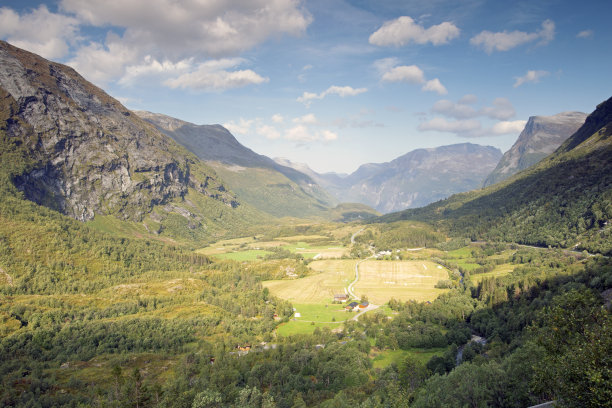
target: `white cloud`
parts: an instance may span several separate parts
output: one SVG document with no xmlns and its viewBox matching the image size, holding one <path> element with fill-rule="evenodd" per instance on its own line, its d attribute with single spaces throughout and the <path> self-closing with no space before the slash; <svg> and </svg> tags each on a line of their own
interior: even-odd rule
<svg viewBox="0 0 612 408">
<path fill-rule="evenodd" d="M 323 140 L 328 141 L 330 141 L 337 140 L 338 136 L 337 134 L 331 131 L 327 130 L 323 130 L 321 133 Z"/>
<path fill-rule="evenodd" d="M 460 30 L 452 23 L 446 22 L 426 28 L 418 24 L 410 16 L 402 16 L 394 20 L 387 21 L 375 32 L 369 38 L 369 43 L 374 45 L 383 46 L 403 46 L 412 42 L 419 44 L 431 43 L 435 45 L 447 44 L 451 40 L 459 36 Z"/>
<path fill-rule="evenodd" d="M 279 124 L 284 122 L 284 117 L 280 114 L 274 114 L 271 118 L 273 122 Z"/>
<path fill-rule="evenodd" d="M 577 38 L 581 38 L 584 39 L 593 37 L 594 33 L 594 31 L 589 29 L 590 30 L 584 30 L 579 32 L 576 36 Z"/>
<path fill-rule="evenodd" d="M 434 131 L 456 133 L 468 133 L 477 131 L 481 129 L 481 125 L 480 121 L 472 119 L 452 121 L 448 121 L 444 118 L 437 117 L 422 123 L 417 127 L 421 131 Z"/>
<path fill-rule="evenodd" d="M 311 15 L 295 0 L 227 0 L 205 1 L 143 0 L 107 0 L 102 2 L 98 0 L 61 0 L 61 9 L 76 14 L 82 21 L 97 27 L 113 26 L 125 29 L 122 39 L 134 50 L 144 49 L 148 54 L 158 49 L 163 57 L 173 60 L 195 55 L 215 58 L 235 55 L 256 45 L 275 35 L 284 34 L 298 36 L 304 33 L 307 27 L 312 21 Z"/>
<path fill-rule="evenodd" d="M 442 114 L 446 116 L 455 118 L 459 119 L 463 119 L 472 118 L 478 116 L 478 111 L 472 107 L 466 104 L 462 103 L 455 103 L 449 100 L 443 100 L 445 99 L 435 102 L 431 110 L 434 112 Z"/>
<path fill-rule="evenodd" d="M 496 135 L 513 134 L 520 133 L 524 128 L 527 122 L 528 121 L 522 120 L 517 120 L 513 121 L 502 121 L 497 123 L 493 125 L 490 131 Z"/>
<path fill-rule="evenodd" d="M 425 77 L 423 72 L 418 66 L 414 65 L 408 66 L 397 66 L 392 68 L 386 72 L 382 76 L 382 80 L 388 82 L 408 82 L 413 83 L 420 84 L 425 82 Z"/>
<path fill-rule="evenodd" d="M 508 99 L 504 98 L 496 98 L 493 102 L 492 106 L 482 108 L 479 112 L 482 115 L 488 117 L 492 119 L 505 120 L 509 119 L 515 116 L 516 112 L 512 104 Z"/>
<path fill-rule="evenodd" d="M 286 131 L 285 136 L 287 140 L 299 142 L 310 142 L 318 140 L 319 136 L 315 133 L 310 131 L 306 126 L 302 125 L 298 125 L 291 128 Z"/>
<path fill-rule="evenodd" d="M 529 33 L 521 31 L 517 31 L 507 32 L 508 31 L 499 32 L 483 31 L 477 35 L 470 39 L 470 44 L 481 47 L 490 54 L 494 51 L 507 51 L 520 45 L 539 40 L 538 44 L 543 45 L 547 44 L 554 39 L 555 31 L 555 25 L 553 21 L 549 20 L 545 20 L 542 24 L 542 28 L 535 32 Z"/>
<path fill-rule="evenodd" d="M 251 70 L 242 70 L 228 71 L 227 68 L 233 68 L 243 63 L 245 61 L 239 57 L 230 59 L 212 60 L 199 64 L 196 70 L 183 74 L 176 78 L 169 79 L 164 81 L 164 85 L 174 88 L 190 89 L 208 91 L 218 91 L 246 86 L 254 84 L 259 84 L 270 81 L 268 78 L 263 77 Z"/>
<path fill-rule="evenodd" d="M 381 75 L 381 80 L 385 82 L 404 82 L 416 84 L 423 84 L 421 89 L 424 91 L 428 91 L 435 92 L 441 95 L 447 94 L 448 92 L 438 78 L 430 80 L 426 80 L 424 73 L 417 65 L 397 65 L 399 61 L 395 58 L 386 58 L 375 61 L 373 65 L 379 72 Z"/>
<path fill-rule="evenodd" d="M 148 55 L 146 55 L 142 64 L 132 65 L 126 67 L 124 76 L 119 81 L 120 84 L 130 84 L 143 77 L 166 75 L 174 75 L 191 70 L 193 63 L 193 59 L 188 59 L 179 61 L 176 63 L 166 60 L 161 62 Z"/>
<path fill-rule="evenodd" d="M 281 136 L 280 132 L 277 129 L 272 126 L 266 125 L 262 125 L 257 128 L 257 134 L 258 134 L 267 138 L 267 139 L 274 140 L 279 139 Z"/>
<path fill-rule="evenodd" d="M 465 94 L 458 102 L 459 104 L 468 105 L 475 104 L 478 100 L 477 96 L 472 94 Z"/>
<path fill-rule="evenodd" d="M 466 95 L 456 102 L 444 99 L 438 101 L 432 106 L 431 111 L 446 117 L 435 117 L 420 124 L 417 128 L 422 131 L 435 131 L 453 133 L 461 137 L 471 137 L 496 136 L 521 132 L 527 122 L 523 120 L 508 121 L 515 116 L 516 112 L 511 102 L 505 98 L 495 98 L 491 105 L 476 109 L 473 105 L 477 102 L 477 97 L 473 95 Z M 495 121 L 490 127 L 484 127 L 481 120 L 476 118 L 486 118 L 488 122 Z M 451 118 L 456 120 L 446 119 Z"/>
<path fill-rule="evenodd" d="M 75 69 L 89 80 L 98 83 L 103 83 L 113 79 L 120 78 L 125 74 L 126 66 L 138 64 L 139 56 L 118 39 L 120 38 L 112 33 L 107 36 L 106 46 L 96 43 L 92 43 L 84 47 L 80 48 L 77 55 L 67 63 Z"/>
<path fill-rule="evenodd" d="M 495 98 L 492 105 L 483 107 L 478 110 L 465 103 L 465 100 L 476 102 L 476 97 L 472 95 L 466 95 L 457 103 L 447 100 L 438 100 L 432 107 L 432 111 L 448 117 L 459 119 L 467 119 L 481 116 L 499 120 L 506 120 L 515 116 L 516 112 L 511 102 L 505 98 Z"/>
<path fill-rule="evenodd" d="M 237 124 L 233 120 L 222 125 L 226 128 L 233 134 L 237 134 L 244 135 L 248 134 L 250 132 L 251 128 L 256 121 L 252 119 L 247 120 L 247 119 L 240 118 Z"/>
<path fill-rule="evenodd" d="M 353 88 L 349 86 L 331 86 L 326 90 L 319 94 L 308 92 L 304 92 L 302 96 L 297 98 L 297 101 L 309 106 L 313 99 L 322 99 L 329 95 L 337 95 L 341 97 L 354 96 L 358 95 L 362 93 L 367 92 L 367 88 Z"/>
<path fill-rule="evenodd" d="M 0 36 L 15 46 L 29 50 L 46 58 L 53 59 L 64 57 L 69 52 L 69 45 L 79 38 L 77 34 L 79 22 L 76 18 L 50 12 L 45 5 L 41 5 L 37 8 L 21 15 L 7 7 L 0 8 Z"/>
<path fill-rule="evenodd" d="M 442 85 L 438 78 L 434 78 L 433 80 L 429 80 L 423 85 L 422 90 L 426 91 L 430 91 L 438 93 L 440 95 L 444 95 L 448 93 L 447 89 Z"/>
<path fill-rule="evenodd" d="M 520 77 L 515 77 L 516 80 L 513 86 L 515 88 L 522 85 L 526 83 L 539 83 L 540 79 L 549 75 L 550 74 L 548 71 L 540 70 L 528 70 L 524 76 Z"/>
<path fill-rule="evenodd" d="M 311 125 L 315 125 L 319 123 L 315 115 L 311 113 L 310 113 L 303 116 L 296 118 L 293 119 L 293 122 L 297 124 Z"/>
</svg>

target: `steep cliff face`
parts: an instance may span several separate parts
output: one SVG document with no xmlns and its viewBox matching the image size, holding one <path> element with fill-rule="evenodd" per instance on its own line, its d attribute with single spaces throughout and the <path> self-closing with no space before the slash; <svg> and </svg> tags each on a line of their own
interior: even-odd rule
<svg viewBox="0 0 612 408">
<path fill-rule="evenodd" d="M 579 112 L 565 112 L 551 116 L 536 116 L 530 117 L 524 129 L 515 143 L 504 155 L 497 166 L 484 182 L 484 187 L 506 179 L 522 170 L 535 164 L 553 152 L 584 123 L 587 114 Z"/>
<path fill-rule="evenodd" d="M 95 214 L 114 214 L 124 219 L 139 220 L 155 206 L 167 204 L 173 199 L 185 196 L 190 187 L 229 206 L 239 205 L 234 196 L 226 191 L 213 172 L 192 170 L 198 160 L 101 90 L 85 80 L 71 68 L 49 61 L 0 41 L 0 109 L 3 119 L 0 126 L 9 140 L 26 148 L 27 164 L 21 173 L 12 175 L 13 182 L 26 198 L 83 221 L 92 219 Z"/>
</svg>

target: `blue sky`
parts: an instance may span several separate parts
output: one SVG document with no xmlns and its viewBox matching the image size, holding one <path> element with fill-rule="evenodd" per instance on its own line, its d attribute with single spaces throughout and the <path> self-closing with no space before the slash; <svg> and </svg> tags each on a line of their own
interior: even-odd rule
<svg viewBox="0 0 612 408">
<path fill-rule="evenodd" d="M 306 163 L 317 171 L 353 172 L 362 163 L 389 161 L 413 149 L 467 142 L 496 146 L 505 151 L 513 144 L 529 116 L 572 111 L 592 112 L 597 104 L 611 96 L 612 30 L 609 23 L 612 1 L 532 0 L 528 1 L 442 0 L 318 0 L 308 1 L 286 0 L 117 0 L 5 1 L 0 2 L 0 39 L 76 68 L 81 74 L 133 109 L 163 113 L 198 124 L 224 124 L 246 146 L 264 155 Z"/>
</svg>

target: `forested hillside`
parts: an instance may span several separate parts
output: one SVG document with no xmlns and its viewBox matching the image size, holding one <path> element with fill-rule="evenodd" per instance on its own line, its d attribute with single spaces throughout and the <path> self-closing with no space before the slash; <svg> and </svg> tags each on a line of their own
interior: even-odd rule
<svg viewBox="0 0 612 408">
<path fill-rule="evenodd" d="M 612 98 L 600 104 L 586 120 L 585 124 L 550 156 L 536 165 L 499 184 L 477 191 L 457 195 L 420 209 L 409 210 L 380 218 L 381 222 L 403 219 L 415 219 L 435 223 L 452 235 L 468 236 L 474 239 L 499 240 L 542 246 L 574 247 L 607 254 L 612 252 L 612 128 Z"/>
</svg>

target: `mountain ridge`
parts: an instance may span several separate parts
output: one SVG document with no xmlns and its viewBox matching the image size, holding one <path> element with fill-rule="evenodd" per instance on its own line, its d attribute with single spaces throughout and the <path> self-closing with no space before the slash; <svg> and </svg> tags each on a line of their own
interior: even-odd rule
<svg viewBox="0 0 612 408">
<path fill-rule="evenodd" d="M 322 215 L 338 203 L 308 175 L 290 167 L 278 163 L 266 156 L 257 153 L 241 144 L 227 129 L 220 125 L 198 125 L 162 114 L 143 111 L 137 111 L 138 115 L 206 162 L 215 169 L 237 194 L 260 210 L 275 216 L 307 216 Z"/>
<path fill-rule="evenodd" d="M 503 181 L 485 188 L 455 195 L 422 208 L 407 210 L 378 218 L 377 222 L 389 222 L 406 219 L 420 220 L 436 224 L 445 231 L 455 235 L 470 235 L 474 239 L 499 240 L 539 246 L 575 247 L 605 254 L 612 254 L 612 121 L 612 97 L 603 102 L 588 116 L 583 125 L 554 152 L 543 160 Z"/>
<path fill-rule="evenodd" d="M 480 187 L 482 181 L 497 164 L 502 155 L 499 149 L 489 146 L 484 146 L 468 143 L 461 143 L 452 145 L 430 148 L 416 149 L 385 163 L 367 163 L 362 165 L 354 172 L 345 176 L 333 173 L 319 174 L 311 170 L 311 176 L 321 185 L 337 198 L 343 197 L 342 201 L 358 202 L 369 205 L 381 212 L 386 213 L 412 207 L 418 207 L 449 196 L 454 193 Z M 477 168 L 473 163 L 480 163 Z"/>
<path fill-rule="evenodd" d="M 244 206 L 213 171 L 175 142 L 135 115 L 101 89 L 88 82 L 72 68 L 48 60 L 0 41 L 0 129 L 3 134 L 1 155 L 20 150 L 23 163 L 8 163 L 9 181 L 28 199 L 82 221 L 92 220 L 96 215 L 113 215 L 122 220 L 145 223 L 157 233 L 174 229 L 163 225 L 166 221 L 182 225 L 189 234 L 208 235 L 214 230 L 224 229 L 214 216 L 224 207 L 230 210 L 224 213 L 225 220 L 245 225 L 252 210 Z"/>
<path fill-rule="evenodd" d="M 483 187 L 499 182 L 526 168 L 535 164 L 553 152 L 584 123 L 587 114 L 580 112 L 563 112 L 552 116 L 533 116 L 529 118 L 525 127 L 512 147 L 505 153 L 496 167 L 487 177 L 483 183 Z"/>
</svg>

